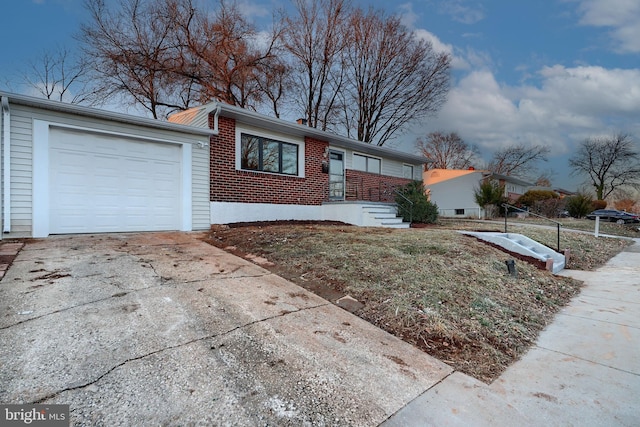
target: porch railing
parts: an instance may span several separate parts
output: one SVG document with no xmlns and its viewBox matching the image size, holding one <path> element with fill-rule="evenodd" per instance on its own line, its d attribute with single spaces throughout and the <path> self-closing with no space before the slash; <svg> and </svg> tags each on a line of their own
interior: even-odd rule
<svg viewBox="0 0 640 427">
<path fill-rule="evenodd" d="M 507 224 L 508 210 L 511 209 L 527 213 L 528 214 L 548 221 L 556 224 L 557 228 L 557 252 L 560 253 L 560 227 L 563 225 L 559 222 L 544 216 L 536 214 L 532 212 L 516 207 L 506 203 L 504 203 L 501 205 L 505 210 L 505 233 L 507 233 Z"/>
<path fill-rule="evenodd" d="M 409 199 L 397 188 L 396 187 L 393 191 L 393 193 L 397 196 L 398 196 L 403 200 L 408 203 L 408 207 L 402 204 L 400 204 L 396 203 L 397 208 L 399 213 L 401 214 L 401 210 L 407 213 L 409 218 L 409 223 L 412 223 L 413 210 L 414 202 L 413 202 Z"/>
</svg>

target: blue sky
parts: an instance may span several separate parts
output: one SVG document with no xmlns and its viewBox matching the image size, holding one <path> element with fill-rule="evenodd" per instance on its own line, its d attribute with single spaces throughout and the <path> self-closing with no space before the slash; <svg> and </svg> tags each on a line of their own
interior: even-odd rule
<svg viewBox="0 0 640 427">
<path fill-rule="evenodd" d="M 487 158 L 493 150 L 515 142 L 549 145 L 552 149 L 550 162 L 540 164 L 541 170 L 552 172 L 553 185 L 575 190 L 583 180 L 569 176 L 567 159 L 580 142 L 590 136 L 608 135 L 619 131 L 629 133 L 636 141 L 640 141 L 640 0 L 549 0 L 527 1 L 503 0 L 429 0 L 399 1 L 359 0 L 356 4 L 384 9 L 401 15 L 404 23 L 419 36 L 432 42 L 436 49 L 449 52 L 453 58 L 452 86 L 446 104 L 438 115 L 413 128 L 394 145 L 401 150 L 414 151 L 415 138 L 433 130 L 456 131 L 468 142 L 478 145 Z M 28 69 L 28 61 L 36 59 L 42 51 L 63 47 L 74 50 L 77 46 L 73 38 L 85 16 L 81 0 L 13 0 L 2 2 L 0 9 L 0 28 L 12 36 L 5 41 L 0 61 L 0 88 L 17 92 L 26 92 L 18 83 L 20 73 Z M 273 9 L 289 4 L 286 0 L 240 0 L 239 4 L 248 17 L 259 23 L 269 23 Z"/>
</svg>

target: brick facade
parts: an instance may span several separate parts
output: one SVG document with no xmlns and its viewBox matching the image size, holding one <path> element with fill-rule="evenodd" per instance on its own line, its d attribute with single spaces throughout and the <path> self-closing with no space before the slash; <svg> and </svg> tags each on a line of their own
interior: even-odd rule
<svg viewBox="0 0 640 427">
<path fill-rule="evenodd" d="M 210 160 L 210 172 L 211 178 L 210 201 L 221 202 L 264 203 L 281 204 L 320 205 L 323 201 L 328 200 L 328 174 L 322 172 L 322 163 L 325 151 L 329 143 L 311 138 L 305 138 L 305 178 L 253 171 L 236 170 L 236 142 L 235 119 L 219 117 L 218 123 L 219 135 L 211 137 L 210 146 L 211 153 Z M 209 119 L 212 128 L 213 115 Z"/>
<path fill-rule="evenodd" d="M 216 202 L 263 203 L 280 204 L 319 205 L 328 200 L 328 174 L 322 172 L 322 162 L 327 160 L 324 156 L 329 143 L 309 137 L 305 138 L 305 178 L 253 171 L 236 170 L 236 139 L 235 118 L 218 117 L 218 134 L 210 138 L 210 174 L 211 178 L 210 201 Z M 410 183 L 409 179 L 381 175 L 346 169 L 346 200 L 356 200 L 394 202 L 393 188 Z M 209 127 L 213 128 L 213 115 L 209 115 Z"/>
<path fill-rule="evenodd" d="M 409 179 L 389 176 L 348 169 L 346 171 L 346 200 L 363 200 L 370 201 L 393 202 L 395 201 L 394 189 L 406 185 L 412 181 Z"/>
</svg>

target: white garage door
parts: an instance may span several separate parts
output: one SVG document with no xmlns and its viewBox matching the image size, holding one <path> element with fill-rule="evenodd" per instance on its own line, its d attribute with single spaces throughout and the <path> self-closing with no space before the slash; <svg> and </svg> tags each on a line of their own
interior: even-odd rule
<svg viewBox="0 0 640 427">
<path fill-rule="evenodd" d="M 176 230 L 180 229 L 181 198 L 181 149 L 179 145 L 149 142 L 68 130 L 52 129 L 50 136 L 49 175 L 50 233 L 79 233 Z"/>
</svg>

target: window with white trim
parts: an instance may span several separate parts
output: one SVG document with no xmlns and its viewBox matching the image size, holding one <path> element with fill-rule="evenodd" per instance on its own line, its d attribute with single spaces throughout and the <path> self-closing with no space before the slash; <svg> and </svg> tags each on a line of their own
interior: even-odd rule
<svg viewBox="0 0 640 427">
<path fill-rule="evenodd" d="M 381 173 L 381 159 L 373 157 L 366 156 L 361 154 L 357 154 L 353 153 L 353 169 L 361 171 L 379 174 Z"/>
<path fill-rule="evenodd" d="M 403 177 L 407 179 L 411 179 L 413 180 L 414 173 L 414 169 L 412 165 L 407 164 L 403 164 Z"/>
<path fill-rule="evenodd" d="M 243 133 L 241 136 L 241 150 L 240 167 L 244 170 L 251 170 L 291 175 L 298 175 L 299 166 L 298 163 L 298 145 Z"/>
</svg>

